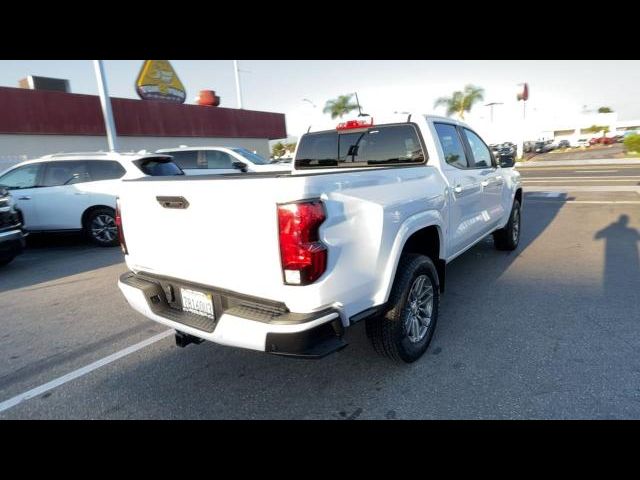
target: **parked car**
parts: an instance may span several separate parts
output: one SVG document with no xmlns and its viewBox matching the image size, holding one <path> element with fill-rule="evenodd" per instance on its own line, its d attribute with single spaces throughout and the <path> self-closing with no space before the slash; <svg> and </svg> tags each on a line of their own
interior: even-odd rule
<svg viewBox="0 0 640 480">
<path fill-rule="evenodd" d="M 609 145 L 615 143 L 615 138 L 603 136 L 604 137 L 595 137 L 590 139 L 589 144 L 592 145 Z"/>
<path fill-rule="evenodd" d="M 551 141 L 537 141 L 534 147 L 534 151 L 537 153 L 546 153 L 554 149 L 555 147 Z"/>
<path fill-rule="evenodd" d="M 565 139 L 561 140 L 560 140 L 557 145 L 557 148 L 570 148 L 571 146 L 569 140 Z"/>
<path fill-rule="evenodd" d="M 21 222 L 10 193 L 6 188 L 0 185 L 0 266 L 6 265 L 22 252 L 25 245 L 25 236 L 22 230 Z"/>
<path fill-rule="evenodd" d="M 188 147 L 181 146 L 177 148 L 159 149 L 156 153 L 171 155 L 178 166 L 188 175 L 222 174 L 251 172 L 290 171 L 291 167 L 279 164 L 274 164 L 259 155 L 244 148 L 236 147 L 222 147 L 210 146 Z"/>
<path fill-rule="evenodd" d="M 182 171 L 173 163 L 169 155 L 91 152 L 93 153 L 70 153 L 51 155 L 20 163 L 0 174 L 0 183 L 12 192 L 21 221 L 28 232 L 57 231 L 83 231 L 91 241 L 100 246 L 113 246 L 118 244 L 115 222 L 116 199 L 121 183 L 120 179 L 127 179 L 161 175 L 183 175 Z"/>
<path fill-rule="evenodd" d="M 498 153 L 501 156 L 511 156 L 515 158 L 517 155 L 517 146 L 513 143 L 509 142 L 505 142 L 499 146 Z"/>
<path fill-rule="evenodd" d="M 192 177 L 165 177 L 153 182 L 132 180 L 123 183 L 118 216 L 128 272 L 119 277 L 119 286 L 131 307 L 150 319 L 176 330 L 176 342 L 180 346 L 207 341 L 282 355 L 319 358 L 344 347 L 343 330 L 363 319 L 375 350 L 395 360 L 413 362 L 423 355 L 432 339 L 438 318 L 440 294 L 444 291 L 446 265 L 490 234 L 498 250 L 516 250 L 520 239 L 522 184 L 512 161 L 496 165 L 489 148 L 471 127 L 454 119 L 413 114 L 410 121 L 373 124 L 373 119 L 342 122 L 336 129 L 306 133 L 301 137 L 291 172 L 268 176 L 237 175 L 208 177 L 199 181 Z"/>
<path fill-rule="evenodd" d="M 584 148 L 590 146 L 590 142 L 589 139 L 585 138 L 579 138 L 576 143 L 576 146 L 579 147 Z"/>
</svg>

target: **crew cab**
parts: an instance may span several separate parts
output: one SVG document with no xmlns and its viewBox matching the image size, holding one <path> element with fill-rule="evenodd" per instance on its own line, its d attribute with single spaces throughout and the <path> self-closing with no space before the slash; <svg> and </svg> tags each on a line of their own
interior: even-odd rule
<svg viewBox="0 0 640 480">
<path fill-rule="evenodd" d="M 130 305 L 143 316 L 176 330 L 176 343 L 182 346 L 207 340 L 225 345 L 284 355 L 318 358 L 345 347 L 344 330 L 363 320 L 375 350 L 393 360 L 415 362 L 427 349 L 436 328 L 440 296 L 445 291 L 446 265 L 490 234 L 497 249 L 516 250 L 520 237 L 522 185 L 512 159 L 500 166 L 483 140 L 470 126 L 449 118 L 413 114 L 374 123 L 373 118 L 349 120 L 327 130 L 308 132 L 300 138 L 291 172 L 252 173 L 187 177 L 151 177 L 124 181 L 118 202 L 117 223 L 128 270 L 119 279 L 118 285 Z"/>
</svg>

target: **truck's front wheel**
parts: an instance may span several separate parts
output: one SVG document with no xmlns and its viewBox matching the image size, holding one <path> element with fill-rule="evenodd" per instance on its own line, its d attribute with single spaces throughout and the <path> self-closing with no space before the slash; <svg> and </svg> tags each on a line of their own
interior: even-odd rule
<svg viewBox="0 0 640 480">
<path fill-rule="evenodd" d="M 504 228 L 494 232 L 493 235 L 495 247 L 499 250 L 515 250 L 519 243 L 520 238 L 521 216 L 521 209 L 520 202 L 515 198 L 509 220 L 507 224 Z"/>
<path fill-rule="evenodd" d="M 389 300 L 389 308 L 384 316 L 366 319 L 366 331 L 376 352 L 389 358 L 410 363 L 421 357 L 427 349 L 432 338 L 437 323 L 439 300 L 439 285 L 437 271 L 431 259 L 427 256 L 415 254 L 408 254 L 403 256 L 398 267 L 396 278 Z"/>
</svg>

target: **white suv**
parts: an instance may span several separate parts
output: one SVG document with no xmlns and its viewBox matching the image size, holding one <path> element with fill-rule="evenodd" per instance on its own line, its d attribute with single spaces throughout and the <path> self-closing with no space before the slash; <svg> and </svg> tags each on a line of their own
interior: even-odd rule
<svg viewBox="0 0 640 480">
<path fill-rule="evenodd" d="M 122 179 L 162 175 L 183 175 L 182 171 L 173 163 L 170 156 L 144 153 L 93 152 L 89 153 L 70 153 L 50 155 L 20 163 L 0 174 L 0 184 L 11 190 L 24 227 L 28 232 L 83 230 L 90 240 L 101 246 L 114 246 L 118 244 L 115 216 L 116 200 Z"/>
<path fill-rule="evenodd" d="M 290 171 L 292 165 L 273 164 L 259 155 L 244 148 L 236 147 L 224 147 L 210 146 L 188 147 L 183 146 L 176 148 L 156 150 L 158 153 L 171 155 L 176 164 L 188 175 L 223 174 L 246 172 L 259 172 Z"/>
</svg>

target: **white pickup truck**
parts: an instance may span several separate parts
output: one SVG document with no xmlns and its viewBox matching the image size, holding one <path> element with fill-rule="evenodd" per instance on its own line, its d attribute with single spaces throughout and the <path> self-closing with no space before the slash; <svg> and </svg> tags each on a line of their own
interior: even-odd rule
<svg viewBox="0 0 640 480">
<path fill-rule="evenodd" d="M 291 172 L 251 173 L 189 177 L 169 176 L 124 180 L 121 191 L 116 221 L 129 272 L 120 276 L 119 287 L 132 307 L 147 317 L 176 330 L 176 343 L 181 346 L 208 340 L 225 345 L 291 356 L 318 358 L 345 347 L 344 329 L 364 319 L 374 350 L 392 359 L 412 363 L 427 350 L 437 323 L 439 299 L 445 287 L 445 265 L 491 233 L 498 250 L 514 250 L 519 243 L 522 200 L 521 176 L 513 167 L 513 159 L 502 158 L 500 166 L 483 140 L 466 124 L 447 118 L 413 114 L 385 123 L 373 123 L 373 119 L 347 121 L 330 130 L 310 132 L 300 138 Z"/>
</svg>

